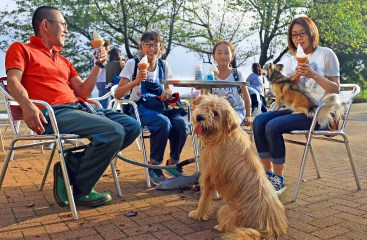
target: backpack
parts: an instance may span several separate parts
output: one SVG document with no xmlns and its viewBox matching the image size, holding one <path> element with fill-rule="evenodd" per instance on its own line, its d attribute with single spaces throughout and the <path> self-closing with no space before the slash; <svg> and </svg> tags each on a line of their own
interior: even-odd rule
<svg viewBox="0 0 367 240">
<path fill-rule="evenodd" d="M 237 68 L 232 68 L 232 74 L 235 80 L 235 81 L 239 81 L 239 78 Z M 239 95 L 241 95 L 242 97 L 242 93 L 240 87 L 237 88 Z"/>
<path fill-rule="evenodd" d="M 162 59 L 158 59 L 158 77 L 160 82 L 162 82 L 165 78 L 166 72 L 165 74 L 166 69 L 165 67 L 165 63 Z M 132 76 L 132 80 L 133 82 L 136 78 L 138 66 L 138 64 L 140 61 L 140 59 L 138 58 L 134 58 L 135 62 L 134 71 Z M 130 97 L 131 92 L 130 90 L 129 94 L 125 95 L 124 98 L 125 99 L 129 99 Z"/>
<path fill-rule="evenodd" d="M 165 67 L 165 63 L 162 59 L 158 59 L 158 73 L 159 81 L 162 82 L 165 78 L 166 72 L 165 74 L 166 69 Z M 140 61 L 140 59 L 138 58 L 134 58 L 135 62 L 134 73 L 133 71 L 132 81 L 134 81 L 136 79 L 138 64 Z"/>
</svg>

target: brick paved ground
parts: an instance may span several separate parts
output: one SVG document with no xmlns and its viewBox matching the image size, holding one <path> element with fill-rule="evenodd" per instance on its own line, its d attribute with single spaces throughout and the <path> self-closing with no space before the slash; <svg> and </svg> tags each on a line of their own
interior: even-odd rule
<svg viewBox="0 0 367 240">
<path fill-rule="evenodd" d="M 118 198 L 109 169 L 95 189 L 100 191 L 109 190 L 112 194 L 114 199 L 111 205 L 91 209 L 79 207 L 78 210 L 80 218 L 77 222 L 72 220 L 69 208 L 61 208 L 55 204 L 52 194 L 52 172 L 48 177 L 45 189 L 41 192 L 36 189 L 40 183 L 49 152 L 42 155 L 38 149 L 18 151 L 10 164 L 0 196 L 0 239 L 126 239 L 130 240 L 141 239 L 147 240 L 154 239 L 220 239 L 221 234 L 212 229 L 216 223 L 215 216 L 205 222 L 197 222 L 187 217 L 187 213 L 197 206 L 199 194 L 196 190 L 185 190 L 159 191 L 146 188 L 143 169 L 123 162 L 118 162 L 119 178 L 122 186 L 123 198 Z M 357 191 L 346 153 L 343 144 L 315 141 L 315 152 L 319 162 L 322 178 L 318 180 L 311 162 L 306 167 L 305 180 L 296 203 L 291 202 L 303 147 L 287 144 L 287 163 L 285 173 L 288 189 L 280 198 L 286 208 L 290 228 L 286 239 L 367 239 L 367 149 L 366 145 L 367 117 L 367 104 L 355 104 L 352 108 L 352 115 L 347 127 L 363 190 Z M 135 159 L 142 159 L 141 154 L 135 144 L 123 152 L 125 156 Z M 183 158 L 191 157 L 192 150 L 189 143 L 185 148 Z M 194 170 L 193 166 L 187 166 L 184 171 L 190 172 Z M 3 163 L 4 153 L 0 153 L 0 168 Z M 136 211 L 138 216 L 126 216 L 132 211 Z M 12 138 L 8 133 L 7 138 Z"/>
</svg>

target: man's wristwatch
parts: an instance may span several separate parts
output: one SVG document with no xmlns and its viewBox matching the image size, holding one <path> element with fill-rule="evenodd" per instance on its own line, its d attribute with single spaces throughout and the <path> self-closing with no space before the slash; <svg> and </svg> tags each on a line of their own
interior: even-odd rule
<svg viewBox="0 0 367 240">
<path fill-rule="evenodd" d="M 104 66 L 103 64 L 99 62 L 95 62 L 95 66 L 96 65 L 101 68 L 105 68 L 105 64 Z"/>
</svg>

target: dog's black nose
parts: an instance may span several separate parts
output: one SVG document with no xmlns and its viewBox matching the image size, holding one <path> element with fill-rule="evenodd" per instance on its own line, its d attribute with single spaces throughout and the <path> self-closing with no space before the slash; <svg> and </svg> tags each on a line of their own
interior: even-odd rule
<svg viewBox="0 0 367 240">
<path fill-rule="evenodd" d="M 196 120 L 199 122 L 205 120 L 204 116 L 200 114 L 196 116 Z"/>
</svg>

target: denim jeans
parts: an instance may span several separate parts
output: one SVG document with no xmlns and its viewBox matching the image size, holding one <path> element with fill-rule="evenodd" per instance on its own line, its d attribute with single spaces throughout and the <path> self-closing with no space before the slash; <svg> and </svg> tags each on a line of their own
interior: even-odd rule
<svg viewBox="0 0 367 240">
<path fill-rule="evenodd" d="M 274 164 L 284 164 L 286 156 L 284 139 L 282 133 L 288 133 L 293 130 L 308 130 L 310 127 L 312 122 L 312 118 L 308 118 L 305 114 L 292 114 L 292 111 L 288 109 L 285 110 L 281 110 L 263 113 L 259 115 L 254 119 L 253 126 L 254 138 L 258 153 L 260 158 L 270 158 Z M 319 127 L 318 123 L 315 128 L 316 129 L 320 128 Z"/>
<path fill-rule="evenodd" d="M 180 115 L 169 116 L 169 117 L 155 111 L 145 108 L 142 104 L 138 104 L 138 109 L 140 118 L 142 125 L 147 127 L 150 132 L 150 159 L 153 163 L 158 165 L 163 162 L 164 153 L 168 140 L 170 140 L 170 158 L 176 165 L 180 159 L 180 155 L 185 144 L 188 134 L 189 129 L 187 124 L 184 118 Z"/>
<path fill-rule="evenodd" d="M 253 112 L 254 108 L 257 108 L 258 107 L 258 103 L 257 96 L 256 94 L 251 94 L 250 96 L 252 105 L 251 108 L 252 106 L 252 110 Z M 261 105 L 261 112 L 267 112 L 266 104 L 266 100 L 265 97 L 260 95 Z"/>
<path fill-rule="evenodd" d="M 112 110 L 97 108 L 94 109 L 98 112 L 103 113 L 103 115 L 96 115 L 81 110 L 82 106 L 78 103 L 73 103 L 69 104 L 52 106 L 54 110 L 59 130 L 60 133 L 75 134 L 87 138 L 91 141 L 83 152 L 72 153 L 66 161 L 70 180 L 74 190 L 74 195 L 76 199 L 89 193 L 100 178 L 106 169 L 119 151 L 127 147 L 136 139 L 140 132 L 140 124 L 134 119 L 124 114 L 118 113 Z M 46 134 L 54 133 L 47 113 L 44 109 L 43 112 L 48 122 L 45 126 Z"/>
<path fill-rule="evenodd" d="M 109 92 L 106 89 L 106 83 L 104 82 L 98 82 L 97 81 L 96 86 L 98 90 L 98 96 L 101 97 L 105 95 L 105 94 Z M 99 101 L 103 108 L 106 109 L 107 109 L 110 99 L 109 98 Z"/>
</svg>

